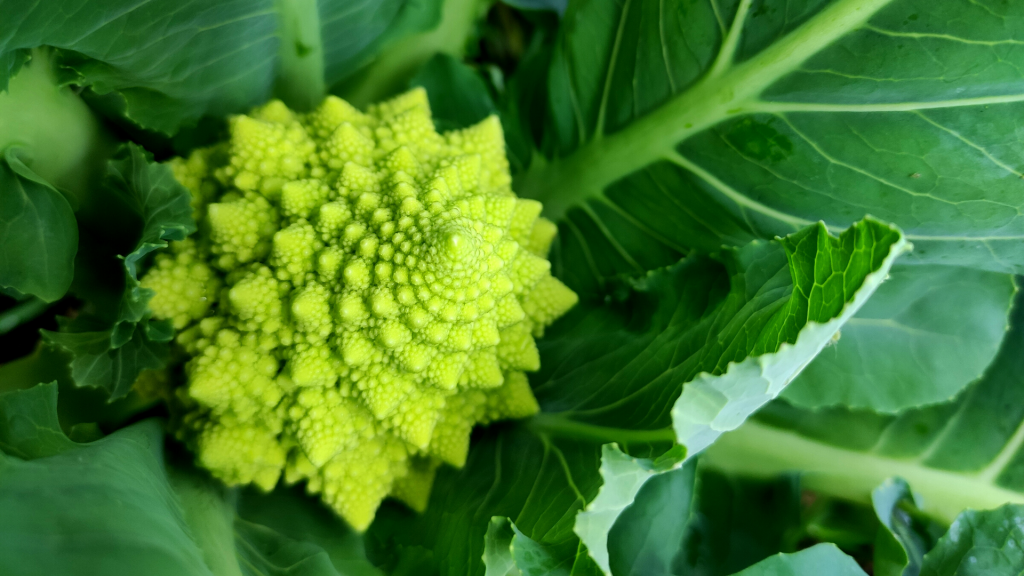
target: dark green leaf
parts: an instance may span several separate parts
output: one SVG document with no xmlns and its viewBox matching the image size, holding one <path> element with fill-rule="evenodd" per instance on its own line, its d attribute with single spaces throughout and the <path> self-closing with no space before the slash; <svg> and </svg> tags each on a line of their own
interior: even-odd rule
<svg viewBox="0 0 1024 576">
<path fill-rule="evenodd" d="M 244 520 L 265 526 L 294 540 L 314 543 L 325 551 L 339 573 L 348 576 L 380 576 L 381 572 L 368 562 L 365 556 L 362 538 L 351 530 L 333 511 L 327 509 L 319 500 L 305 494 L 301 486 L 289 488 L 280 487 L 271 493 L 264 494 L 254 489 L 247 489 L 240 494 L 238 505 L 238 516 Z"/>
<path fill-rule="evenodd" d="M 83 0 L 58 0 L 40 5 L 16 1 L 0 3 L 5 23 L 16 23 L 0 37 L 0 91 L 4 90 L 30 49 L 42 46 L 57 47 L 66 82 L 88 86 L 107 111 L 114 111 L 143 128 L 171 135 L 205 116 L 219 117 L 240 112 L 267 99 L 279 74 L 277 93 L 298 107 L 308 107 L 321 99 L 324 88 L 352 75 L 389 43 L 438 25 L 441 3 L 435 0 L 392 0 L 354 3 L 342 0 L 231 0 L 177 2 L 170 0 L 112 0 L 100 3 Z"/>
<path fill-rule="evenodd" d="M 325 77 L 327 86 L 331 87 L 347 79 L 373 59 L 377 52 L 387 45 L 409 35 L 428 31 L 438 26 L 444 1 L 436 0 L 385 0 L 361 3 L 355 8 L 351 2 L 333 0 L 321 0 L 319 4 L 322 40 L 325 53 Z M 427 54 L 421 62 L 433 55 Z"/>
<path fill-rule="evenodd" d="M 0 393 L 31 388 L 43 382 L 56 381 L 63 401 L 58 404 L 59 428 L 70 431 L 76 425 L 87 423 L 99 424 L 101 430 L 116 430 L 140 414 L 152 408 L 158 401 L 157 397 L 140 395 L 134 391 L 119 400 L 111 402 L 106 391 L 96 388 L 82 388 L 75 385 L 71 377 L 71 355 L 51 346 L 39 345 L 32 354 L 0 365 Z"/>
<path fill-rule="evenodd" d="M 58 346 L 72 355 L 71 376 L 77 386 L 101 388 L 109 395 L 112 401 L 128 394 L 138 376 L 143 370 L 162 368 L 168 351 L 166 343 L 151 341 L 140 325 L 128 324 L 133 329 L 128 340 L 117 347 L 113 347 L 111 331 L 85 332 L 43 332 L 46 340 Z"/>
<path fill-rule="evenodd" d="M 400 4 L 398 0 L 388 0 L 381 3 L 367 4 L 381 9 L 366 13 L 371 20 L 368 26 L 362 27 L 358 20 L 349 20 L 347 3 L 342 3 L 333 10 L 334 16 L 326 16 L 322 10 L 325 45 L 331 46 L 332 38 L 343 46 L 353 43 L 369 47 L 366 53 L 357 48 L 353 59 L 342 59 L 343 64 L 333 69 L 328 62 L 328 79 L 332 92 L 339 95 L 358 107 L 363 107 L 403 91 L 419 68 L 436 54 L 445 53 L 461 57 L 474 32 L 476 24 L 484 6 L 479 0 L 409 0 Z M 327 31 L 331 21 L 339 32 Z M 387 26 L 387 32 L 375 32 Z M 355 75 L 351 73 L 356 67 L 360 67 Z"/>
<path fill-rule="evenodd" d="M 839 498 L 832 498 L 820 493 L 813 493 L 813 500 L 805 510 L 803 530 L 808 537 L 816 541 L 830 542 L 848 551 L 867 551 L 870 557 L 870 550 L 876 539 L 879 527 L 879 521 L 872 507 L 856 502 Z"/>
<path fill-rule="evenodd" d="M 60 454 L 73 447 L 73 443 L 61 432 L 56 413 L 57 395 L 56 383 L 40 384 L 30 391 L 9 393 L 2 396 L 0 402 L 0 450 L 11 456 L 27 459 L 41 458 Z"/>
<path fill-rule="evenodd" d="M 839 405 L 890 412 L 949 400 L 979 377 L 995 356 L 1007 329 L 1009 308 L 1016 290 L 1012 278 L 1004 274 L 960 268 L 937 266 L 905 266 L 894 269 L 872 298 L 842 329 L 841 339 L 817 357 L 785 391 L 782 397 L 795 405 L 808 408 Z"/>
<path fill-rule="evenodd" d="M 411 86 L 422 86 L 427 92 L 430 99 L 432 116 L 438 131 L 446 131 L 468 127 L 479 122 L 495 112 L 495 105 L 484 81 L 475 70 L 447 54 L 438 54 L 426 63 L 411 81 Z"/>
<path fill-rule="evenodd" d="M 917 531 L 914 521 L 906 507 L 917 508 L 917 502 L 906 482 L 898 479 L 888 479 L 872 491 L 872 503 L 881 526 L 875 543 L 874 568 L 876 576 L 919 576 L 921 569 L 924 555 L 931 547 L 933 543 L 926 540 L 924 536 Z"/>
<path fill-rule="evenodd" d="M 70 286 L 74 271 L 74 259 L 78 245 L 78 228 L 73 212 L 67 200 L 47 182 L 28 169 L 15 154 L 16 148 L 8 148 L 0 160 L 0 286 L 14 289 L 21 293 L 34 295 L 48 302 L 55 301 L 64 295 Z"/>
<path fill-rule="evenodd" d="M 548 140 L 535 142 L 548 161 L 532 163 L 516 183 L 518 193 L 544 201 L 547 215 L 564 221 L 569 232 L 559 242 L 581 244 L 572 254 L 589 249 L 598 279 L 664 264 L 674 251 L 744 243 L 749 235 L 772 238 L 820 220 L 835 228 L 869 214 L 900 226 L 917 248 L 912 257 L 920 262 L 966 266 L 1004 272 L 1024 272 L 1024 257 L 1018 247 L 1024 236 L 1020 182 L 1024 170 L 1017 135 L 1024 91 L 1024 54 L 1015 48 L 1024 25 L 1024 8 L 1021 4 L 951 0 L 937 4 L 919 0 L 807 0 L 783 6 L 768 0 L 709 2 L 670 0 L 665 2 L 577 0 L 569 4 L 548 72 Z"/>
<path fill-rule="evenodd" d="M 106 576 L 128 572 L 170 576 L 211 575 L 194 543 L 163 472 L 161 427 L 157 421 L 147 421 L 90 444 L 76 444 L 64 437 L 56 423 L 56 386 L 51 384 L 0 396 L 0 401 L 7 425 L 0 433 L 0 506 L 5 520 L 0 525 L 0 565 L 5 573 L 27 576 L 77 572 Z"/>
<path fill-rule="evenodd" d="M 146 314 L 146 306 L 151 294 L 138 286 L 139 264 L 150 252 L 166 246 L 168 240 L 181 240 L 196 230 L 192 214 L 190 192 L 175 179 L 169 167 L 152 161 L 152 157 L 141 148 L 131 143 L 119 149 L 110 162 L 104 182 L 105 186 L 134 209 L 142 223 L 141 235 L 133 251 L 123 257 L 128 282 L 119 317 L 119 322 L 139 322 Z"/>
<path fill-rule="evenodd" d="M 114 0 L 98 3 L 85 0 L 60 0 L 46 3 L 4 2 L 0 7 L 7 23 L 15 23 L 0 40 L 0 59 L 14 51 L 46 45 L 61 49 L 61 62 L 68 70 L 68 80 L 91 87 L 98 95 L 114 94 L 122 104 L 125 116 L 145 128 L 170 133 L 206 114 L 218 116 L 241 111 L 267 98 L 273 77 L 278 44 L 277 23 L 272 0 L 171 1 L 167 0 Z M 7 88 L 8 73 L 0 74 L 0 90 Z"/>
<path fill-rule="evenodd" d="M 548 10 L 557 12 L 560 14 L 564 13 L 569 0 L 502 0 L 502 2 L 509 5 L 522 10 Z"/>
<path fill-rule="evenodd" d="M 805 550 L 791 554 L 780 554 L 764 560 L 751 567 L 736 573 L 736 576 L 817 576 L 827 574 L 831 576 L 867 576 L 853 559 L 843 553 L 832 544 L 819 544 Z"/>
<path fill-rule="evenodd" d="M 238 517 L 234 493 L 187 464 L 164 465 L 162 424 L 155 420 L 144 421 L 87 444 L 74 443 L 61 433 L 57 420 L 57 385 L 48 384 L 0 396 L 0 506 L 4 520 L 0 525 L 0 571 L 25 576 L 63 574 L 88 574 L 94 576 L 120 576 L 126 573 L 179 576 L 339 576 L 330 556 L 314 542 L 286 537 L 268 527 Z M 292 512 L 302 513 L 301 507 L 273 510 L 279 504 L 267 501 L 250 506 L 273 518 Z M 358 550 L 351 558 L 337 557 L 345 565 L 360 566 Z"/>
<path fill-rule="evenodd" d="M 934 549 L 925 556 L 920 576 L 946 576 L 1019 575 L 1024 565 L 1024 506 L 1008 504 L 994 510 L 981 511 L 967 510 L 954 521 L 946 535 L 941 538 Z"/>
<path fill-rule="evenodd" d="M 800 507 L 801 491 L 799 480 L 791 475 L 762 481 L 746 478 L 731 478 L 711 470 L 701 470 L 697 482 L 697 506 L 688 525 L 685 541 L 675 563 L 675 573 L 708 576 L 727 576 L 780 552 L 790 552 L 797 549 L 801 520 Z"/>
<path fill-rule="evenodd" d="M 128 144 L 117 151 L 109 163 L 104 183 L 107 193 L 128 207 L 139 221 L 141 232 L 133 250 L 123 256 L 124 289 L 110 324 L 91 318 L 82 318 L 63 325 L 59 333 L 44 331 L 45 338 L 73 354 L 72 377 L 79 386 L 97 387 L 106 390 L 114 400 L 127 394 L 141 370 L 162 368 L 167 351 L 166 343 L 174 335 L 166 323 L 150 320 L 147 304 L 153 293 L 140 286 L 138 278 L 140 266 L 148 254 L 167 245 L 168 240 L 182 240 L 196 229 L 190 204 L 191 193 L 175 180 L 168 166 L 155 163 L 143 149 L 133 144 Z"/>
<path fill-rule="evenodd" d="M 654 477 L 647 481 L 637 494 L 634 503 L 625 509 L 608 534 L 609 563 L 612 573 L 616 576 L 671 576 L 675 573 L 673 563 L 682 546 L 686 530 L 696 507 L 696 496 L 694 488 L 696 460 L 691 460 L 681 468 Z"/>
<path fill-rule="evenodd" d="M 288 540 L 266 527 L 236 519 L 234 526 L 239 563 L 245 576 L 340 576 L 325 551 L 312 543 Z"/>
<path fill-rule="evenodd" d="M 500 113 L 505 134 L 506 150 L 513 175 L 519 174 L 529 167 L 537 154 L 533 143 L 541 140 L 546 132 L 544 126 L 547 99 L 546 72 L 549 66 L 553 49 L 551 39 L 556 33 L 544 27 L 538 27 L 534 37 L 518 65 L 516 73 L 507 78 L 503 99 L 499 101 Z"/>
</svg>

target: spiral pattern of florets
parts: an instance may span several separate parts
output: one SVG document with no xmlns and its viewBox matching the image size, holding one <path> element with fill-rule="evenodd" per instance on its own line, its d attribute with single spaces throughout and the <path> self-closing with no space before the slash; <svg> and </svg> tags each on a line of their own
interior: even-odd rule
<svg viewBox="0 0 1024 576">
<path fill-rule="evenodd" d="M 155 291 L 152 310 L 181 328 L 177 341 L 192 358 L 186 366 L 188 384 L 179 395 L 187 410 L 181 434 L 197 448 L 199 461 L 226 482 L 273 488 L 283 471 L 286 481 L 303 481 L 358 530 L 368 526 L 381 500 L 390 494 L 419 509 L 425 505 L 434 471 L 442 461 L 460 467 L 465 461 L 471 428 L 478 423 L 533 414 L 537 409 L 524 372 L 540 368 L 534 338 L 576 302 L 576 295 L 551 275 L 546 255 L 556 227 L 540 217 L 540 203 L 517 198 L 512 192 L 500 124 L 494 116 L 469 129 L 441 134 L 434 129 L 425 92 L 416 90 L 362 112 L 331 96 L 311 114 L 297 116 L 278 101 L 230 121 L 230 142 L 172 162 L 176 177 L 193 192 L 200 233 L 160 257 L 141 283 Z"/>
</svg>

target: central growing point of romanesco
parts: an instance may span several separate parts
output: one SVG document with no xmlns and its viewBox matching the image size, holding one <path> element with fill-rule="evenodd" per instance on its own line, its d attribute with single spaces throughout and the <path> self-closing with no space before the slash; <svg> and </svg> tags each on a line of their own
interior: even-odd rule
<svg viewBox="0 0 1024 576">
<path fill-rule="evenodd" d="M 300 116 L 276 100 L 248 115 L 230 119 L 230 141 L 171 162 L 176 176 L 192 193 L 199 232 L 158 257 L 141 284 L 155 292 L 150 305 L 155 317 L 170 319 L 179 331 L 177 341 L 191 358 L 186 365 L 187 384 L 179 394 L 185 409 L 180 433 L 195 447 L 200 463 L 225 482 L 272 488 L 283 474 L 287 482 L 304 481 L 355 528 L 366 529 L 382 499 L 391 494 L 419 510 L 425 506 L 436 467 L 443 461 L 457 467 L 465 463 L 471 429 L 477 423 L 528 416 L 538 409 L 524 373 L 540 367 L 534 337 L 577 302 L 576 295 L 551 275 L 546 255 L 557 228 L 539 216 L 541 204 L 517 198 L 511 190 L 501 125 L 494 116 L 468 129 L 439 134 L 434 130 L 425 91 L 417 89 L 363 112 L 331 96 L 314 112 Z"/>
</svg>

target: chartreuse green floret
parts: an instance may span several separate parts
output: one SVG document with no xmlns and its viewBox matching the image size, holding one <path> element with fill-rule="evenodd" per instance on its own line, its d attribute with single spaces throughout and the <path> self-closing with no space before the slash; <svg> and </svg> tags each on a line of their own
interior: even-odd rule
<svg viewBox="0 0 1024 576">
<path fill-rule="evenodd" d="M 425 92 L 418 89 L 362 112 L 331 96 L 313 113 L 298 116 L 277 101 L 230 121 L 230 142 L 171 162 L 176 177 L 192 191 L 200 232 L 159 257 L 141 283 L 156 292 L 151 306 L 155 316 L 170 319 L 180 331 L 177 340 L 191 357 L 186 367 L 188 384 L 180 395 L 188 411 L 182 429 L 206 467 L 227 483 L 273 488 L 283 473 L 287 482 L 304 481 L 355 528 L 366 529 L 382 499 L 390 494 L 421 510 L 426 504 L 436 467 L 443 462 L 459 467 L 465 463 L 470 432 L 475 424 L 527 416 L 539 410 L 524 373 L 540 368 L 534 338 L 578 301 L 576 295 L 551 275 L 547 253 L 557 228 L 539 215 L 540 203 L 517 198 L 512 191 L 500 124 L 494 116 L 468 129 L 438 135 L 433 126 Z"/>
</svg>

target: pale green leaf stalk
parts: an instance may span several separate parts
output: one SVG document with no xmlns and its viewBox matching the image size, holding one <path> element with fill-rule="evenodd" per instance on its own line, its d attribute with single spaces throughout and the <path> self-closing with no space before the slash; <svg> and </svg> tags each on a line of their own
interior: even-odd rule
<svg viewBox="0 0 1024 576">
<path fill-rule="evenodd" d="M 308 112 L 317 106 L 325 96 L 324 59 L 317 0 L 276 0 L 276 6 L 279 14 L 280 30 L 280 41 L 274 90 L 275 95 L 291 108 L 301 112 Z"/>
<path fill-rule="evenodd" d="M 6 91 L 0 91 L 0 153 L 13 146 L 21 148 L 20 157 L 33 172 L 60 190 L 71 193 L 73 206 L 80 203 L 101 172 L 103 161 L 112 150 L 110 138 L 92 112 L 71 88 L 59 84 L 49 53 L 44 48 L 32 51 L 31 59 L 10 82 Z"/>
</svg>

